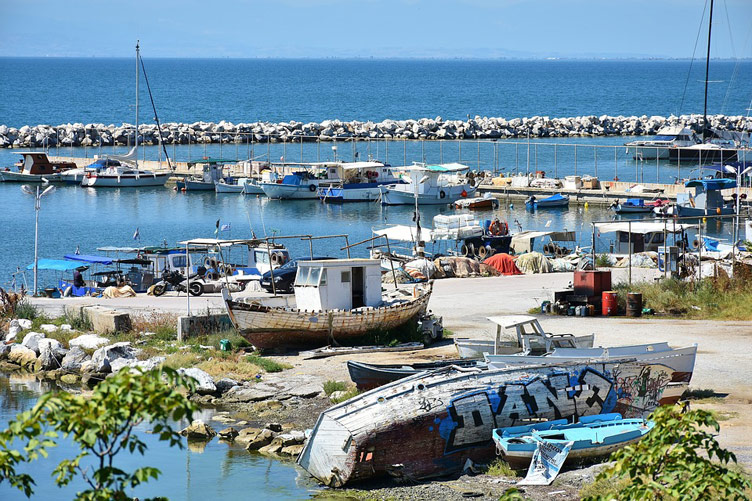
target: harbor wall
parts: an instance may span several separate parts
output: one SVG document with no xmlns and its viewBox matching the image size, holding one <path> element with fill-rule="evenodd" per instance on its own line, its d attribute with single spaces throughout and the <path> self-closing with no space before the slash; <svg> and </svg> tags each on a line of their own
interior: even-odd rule
<svg viewBox="0 0 752 501">
<path fill-rule="evenodd" d="M 235 124 L 228 122 L 163 123 L 161 129 L 164 144 L 235 144 L 288 142 L 295 143 L 329 141 L 384 139 L 429 140 L 487 139 L 604 136 L 634 136 L 655 134 L 661 127 L 669 125 L 689 126 L 699 131 L 704 119 L 700 114 L 677 116 L 586 116 L 555 118 L 540 116 L 525 118 L 474 117 L 467 120 L 445 120 L 441 117 L 404 120 L 385 120 L 381 122 L 327 120 L 320 122 L 256 122 Z M 134 126 L 126 123 L 119 125 L 70 123 L 58 125 L 28 125 L 18 128 L 0 125 L 0 148 L 96 147 L 101 146 L 127 146 L 134 143 Z M 708 117 L 712 128 L 752 132 L 752 118 L 743 116 L 712 115 Z M 146 144 L 159 144 L 159 130 L 155 124 L 140 124 L 139 129 L 139 142 Z"/>
</svg>

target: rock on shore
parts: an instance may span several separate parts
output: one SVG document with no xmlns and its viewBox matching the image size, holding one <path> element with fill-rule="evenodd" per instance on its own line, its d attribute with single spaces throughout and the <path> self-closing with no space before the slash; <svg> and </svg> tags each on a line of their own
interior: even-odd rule
<svg viewBox="0 0 752 501">
<path fill-rule="evenodd" d="M 347 140 L 390 139 L 424 140 L 491 139 L 532 137 L 616 136 L 648 135 L 655 134 L 659 128 L 669 125 L 687 125 L 699 131 L 702 124 L 702 114 L 678 116 L 586 116 L 555 118 L 540 116 L 522 118 L 476 117 L 465 120 L 445 120 L 441 117 L 374 122 L 329 120 L 305 123 L 293 121 L 276 123 L 258 122 L 234 124 L 229 122 L 166 123 L 161 126 L 165 144 L 195 144 L 269 142 L 305 142 Z M 19 128 L 0 125 L 0 148 L 77 147 L 122 146 L 134 144 L 134 128 L 132 124 L 69 123 L 55 126 L 47 125 L 24 126 Z M 708 117 L 713 128 L 752 132 L 752 119 L 744 116 L 713 115 Z M 141 124 L 139 128 L 139 142 L 145 144 L 158 144 L 159 132 L 155 124 Z"/>
</svg>

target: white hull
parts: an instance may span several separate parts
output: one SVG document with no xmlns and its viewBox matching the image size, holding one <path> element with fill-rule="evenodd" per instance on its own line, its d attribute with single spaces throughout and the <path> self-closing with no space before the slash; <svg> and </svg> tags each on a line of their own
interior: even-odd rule
<svg viewBox="0 0 752 501">
<path fill-rule="evenodd" d="M 215 183 L 215 193 L 243 193 L 243 185 L 235 185 L 223 183 Z"/>
<path fill-rule="evenodd" d="M 43 178 L 47 179 L 50 182 L 59 182 L 61 179 L 59 174 L 52 174 L 40 175 L 9 171 L 0 171 L 0 181 L 7 182 L 41 183 Z"/>
<path fill-rule="evenodd" d="M 288 185 L 276 183 L 260 183 L 259 185 L 263 191 L 269 198 L 276 199 L 318 199 L 317 188 L 318 190 L 318 183 L 311 183 L 303 185 Z"/>
<path fill-rule="evenodd" d="M 672 350 L 666 343 L 657 343 L 659 344 L 601 348 L 579 349 L 556 349 L 552 354 L 541 356 L 511 355 L 486 355 L 486 359 L 491 368 L 503 368 L 521 365 L 549 363 L 577 363 L 594 360 L 603 361 L 626 358 L 640 362 L 658 363 L 669 367 L 678 373 L 684 373 L 691 377 L 694 368 L 697 349 L 697 345 Z"/>
<path fill-rule="evenodd" d="M 372 202 L 378 200 L 381 195 L 381 191 L 378 185 L 369 187 L 357 188 L 326 189 L 322 188 L 319 192 L 319 197 L 322 201 L 336 203 L 359 202 Z"/>
<path fill-rule="evenodd" d="M 257 184 L 251 181 L 247 181 L 243 186 L 243 193 L 246 195 L 265 195 L 264 190 Z"/>
<path fill-rule="evenodd" d="M 457 185 L 430 188 L 428 193 L 418 193 L 418 205 L 440 205 L 451 204 L 462 198 L 472 197 L 477 188 L 467 184 Z M 412 186 L 408 185 L 388 185 L 390 186 L 381 188 L 381 200 L 383 205 L 413 205 L 415 202 L 415 195 Z M 466 195 L 463 197 L 463 191 Z"/>
<path fill-rule="evenodd" d="M 81 184 L 86 187 L 111 187 L 115 188 L 134 187 L 147 187 L 164 186 L 170 174 L 165 173 L 163 174 L 144 174 L 137 177 L 133 175 L 116 176 L 112 175 L 93 175 L 89 177 L 84 177 Z"/>
<path fill-rule="evenodd" d="M 668 159 L 669 157 L 668 146 L 657 147 L 643 146 L 628 146 L 628 151 L 632 154 L 632 158 L 645 160 Z"/>
<path fill-rule="evenodd" d="M 493 356 L 512 355 L 516 353 L 520 353 L 521 348 L 516 340 L 501 341 L 496 349 L 497 355 L 493 355 L 496 342 L 492 339 L 481 339 L 455 338 L 454 342 L 460 358 L 466 358 L 470 359 L 479 358 L 483 358 L 485 353 Z M 575 345 L 581 348 L 589 348 L 593 346 L 594 338 L 593 334 L 588 335 L 574 336 Z M 542 340 L 540 347 L 543 347 Z"/>
</svg>

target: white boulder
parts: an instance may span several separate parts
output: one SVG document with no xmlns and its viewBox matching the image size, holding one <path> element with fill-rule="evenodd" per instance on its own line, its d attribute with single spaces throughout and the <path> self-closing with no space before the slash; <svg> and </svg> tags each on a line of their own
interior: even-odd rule
<svg viewBox="0 0 752 501">
<path fill-rule="evenodd" d="M 35 332 L 30 332 L 23 338 L 22 345 L 34 351 L 38 355 L 40 351 L 39 346 L 40 341 L 45 338 L 44 334 L 39 333 Z"/>
<path fill-rule="evenodd" d="M 43 331 L 47 333 L 57 332 L 59 330 L 57 325 L 51 324 L 43 324 L 38 328 Z"/>
<path fill-rule="evenodd" d="M 76 346 L 81 348 L 85 350 L 89 350 L 96 349 L 102 346 L 107 345 L 110 341 L 109 339 L 99 336 L 95 334 L 84 334 L 86 335 L 79 336 L 70 340 L 68 344 L 72 348 Z"/>
<path fill-rule="evenodd" d="M 17 319 L 17 323 L 23 330 L 30 329 L 32 326 L 32 321 L 28 319 Z"/>
<path fill-rule="evenodd" d="M 196 368 L 182 368 L 177 371 L 183 375 L 193 378 L 196 382 L 196 393 L 203 395 L 216 393 L 217 389 L 216 386 L 211 376 L 203 370 Z"/>
</svg>

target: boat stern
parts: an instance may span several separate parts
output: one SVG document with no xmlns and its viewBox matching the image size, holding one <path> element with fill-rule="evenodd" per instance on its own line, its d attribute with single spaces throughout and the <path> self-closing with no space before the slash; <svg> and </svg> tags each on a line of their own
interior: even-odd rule
<svg viewBox="0 0 752 501">
<path fill-rule="evenodd" d="M 325 413 L 322 413 L 297 461 L 299 465 L 307 471 L 318 480 L 329 487 L 340 487 L 347 483 L 351 476 L 355 465 L 356 444 L 354 442 L 351 432 L 340 423 Z"/>
</svg>

